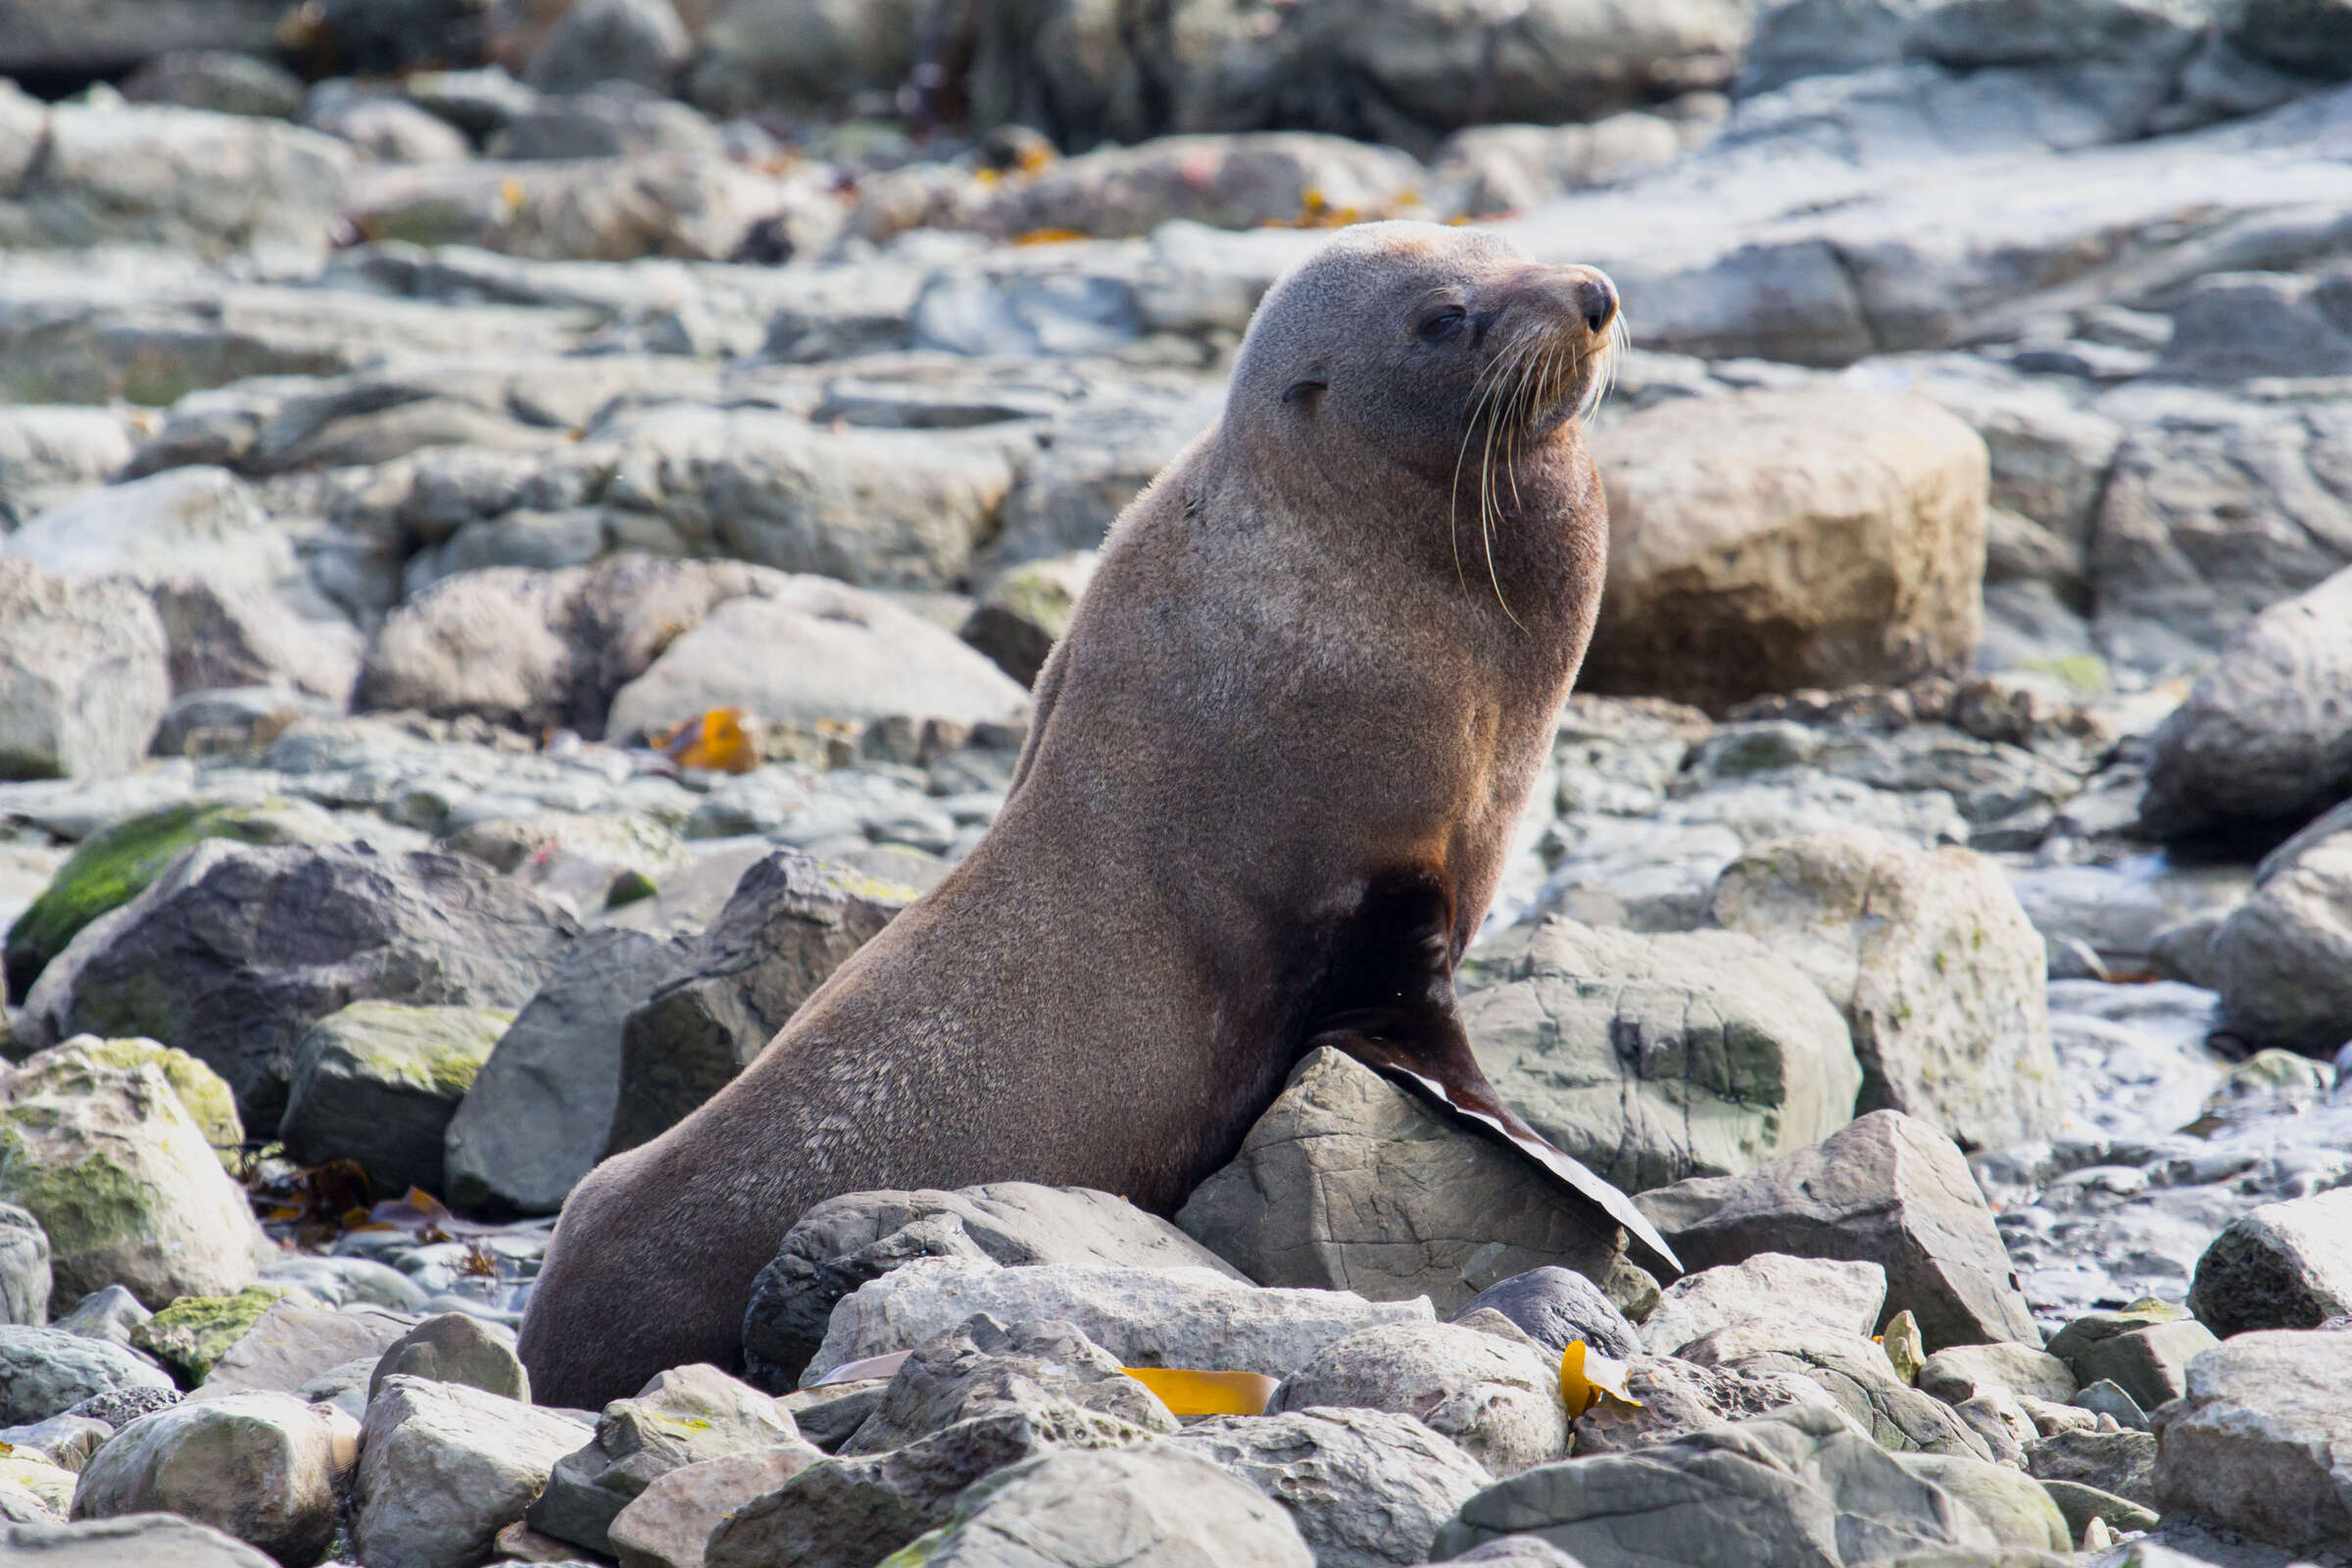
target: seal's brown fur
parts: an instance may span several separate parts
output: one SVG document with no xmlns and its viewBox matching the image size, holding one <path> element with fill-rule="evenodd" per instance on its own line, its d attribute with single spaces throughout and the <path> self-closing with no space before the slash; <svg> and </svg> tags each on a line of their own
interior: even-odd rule
<svg viewBox="0 0 2352 1568">
<path fill-rule="evenodd" d="M 661 1138 L 600 1166 L 570 1198 L 524 1322 L 520 1348 L 539 1399 L 591 1409 L 681 1362 L 737 1363 L 749 1285 L 802 1211 L 841 1192 L 1020 1180 L 1108 1190 L 1164 1214 L 1228 1158 L 1311 1043 L 1337 1044 L 1489 1121 L 1512 1122 L 1478 1075 L 1453 1011 L 1450 973 L 1484 913 L 1589 634 L 1604 575 L 1605 504 L 1577 420 L 1604 362 L 1615 293 L 1597 272 L 1529 265 L 1496 238 L 1467 230 L 1396 222 L 1346 230 L 1268 294 L 1243 345 L 1225 413 L 1119 519 L 1073 625 L 1041 673 L 1031 738 L 996 827 L 959 868 L 843 966 L 728 1089 Z"/>
</svg>

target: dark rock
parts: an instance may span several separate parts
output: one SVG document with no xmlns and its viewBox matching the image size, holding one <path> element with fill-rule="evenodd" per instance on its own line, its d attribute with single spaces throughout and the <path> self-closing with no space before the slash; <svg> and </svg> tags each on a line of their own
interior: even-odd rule
<svg viewBox="0 0 2352 1568">
<path fill-rule="evenodd" d="M 571 93 L 613 80 L 630 81 L 657 92 L 667 92 L 693 52 L 693 42 L 669 0 L 581 0 L 569 7 L 532 53 L 523 79 L 543 93 Z"/>
<path fill-rule="evenodd" d="M 1929 1348 L 1992 1341 L 2035 1342 L 2040 1339 L 1984 1198 L 1957 1148 L 1926 1124 L 1891 1110 L 1863 1116 L 1814 1149 L 1785 1156 L 1744 1176 L 1694 1179 L 1641 1195 L 1637 1200 L 1690 1269 L 1738 1261 L 1763 1251 L 1877 1262 L 1888 1272 L 1888 1309 L 1914 1311 Z"/>
<path fill-rule="evenodd" d="M 2112 1419 L 2121 1428 L 2136 1432 L 2145 1432 L 2151 1429 L 2146 1413 L 2130 1393 L 2111 1380 L 2101 1379 L 2081 1388 L 2072 1402 L 2076 1407 L 2091 1411 L 2096 1416 Z"/>
<path fill-rule="evenodd" d="M 746 870 L 729 902 L 703 939 L 691 972 L 661 987 L 627 1017 L 622 1030 L 617 1102 L 605 1152 L 609 1155 L 636 1147 L 667 1129 L 721 1089 L 759 1054 L 802 1003 L 843 962 L 915 898 L 913 891 L 781 849 Z"/>
<path fill-rule="evenodd" d="M 128 1348 L 133 1331 L 141 1323 L 154 1315 L 129 1289 L 121 1285 L 111 1285 L 81 1297 L 68 1313 L 54 1320 L 53 1327 L 87 1338 L 100 1339 Z"/>
<path fill-rule="evenodd" d="M 2263 1329 L 2311 1329 L 2352 1310 L 2352 1187 L 2258 1208 L 2232 1221 L 2200 1256 L 2187 1302 L 2200 1321 L 2222 1338 Z"/>
<path fill-rule="evenodd" d="M 1571 1341 L 1582 1341 L 1597 1353 L 1620 1358 L 1642 1353 L 1641 1338 L 1602 1291 L 1585 1276 L 1554 1265 L 1526 1271 L 1485 1289 L 1455 1311 L 1450 1321 L 1458 1322 L 1481 1309 L 1493 1309 L 1510 1320 L 1549 1353 L 1559 1355 Z"/>
<path fill-rule="evenodd" d="M 449 1123 L 445 1147 L 448 1201 L 462 1210 L 499 1216 L 555 1213 L 610 1140 L 619 1090 L 624 1021 L 631 1010 L 689 969 L 699 950 L 693 941 L 622 929 L 601 929 L 585 935 L 501 1037 Z"/>
<path fill-rule="evenodd" d="M 2153 1477 L 2159 1443 L 2149 1432 L 2131 1430 L 2105 1432 L 2087 1429 L 2055 1433 L 2031 1445 L 2026 1450 L 2028 1470 L 2038 1479 L 2082 1484 L 2152 1508 L 2157 1505 Z"/>
<path fill-rule="evenodd" d="M 314 1024 L 297 1046 L 279 1136 L 291 1157 L 308 1165 L 345 1157 L 358 1163 L 377 1193 L 399 1194 L 414 1188 L 444 1191 L 443 1148 L 448 1125 L 478 1069 L 513 1019 L 512 1011 L 461 1006 L 416 1006 L 368 999 L 353 1003 Z"/>
<path fill-rule="evenodd" d="M 2226 33 L 2231 43 L 2260 60 L 2299 75 L 2332 81 L 2352 75 L 2352 20 L 2334 0 L 2241 0 L 2224 11 Z"/>
<path fill-rule="evenodd" d="M 1119 1419 L 1148 1432 L 1172 1433 L 1177 1423 L 1160 1400 L 1071 1324 L 1059 1322 L 1014 1322 L 1008 1326 L 984 1313 L 915 1348 L 892 1378 L 866 1420 L 837 1450 L 844 1455 L 872 1454 L 902 1447 L 958 1422 L 1006 1409 L 1029 1409 L 1054 1399 Z"/>
<path fill-rule="evenodd" d="M 493 159 L 527 161 L 625 157 L 641 154 L 665 154 L 699 158 L 718 158 L 724 153 L 717 130 L 695 110 L 627 84 L 612 84 L 566 97 L 547 97 L 493 137 L 487 150 Z"/>
<path fill-rule="evenodd" d="M 172 1387 L 139 1385 L 120 1388 L 92 1395 L 72 1405 L 65 1414 L 103 1422 L 118 1429 L 147 1414 L 178 1402 L 183 1397 L 177 1389 Z"/>
<path fill-rule="evenodd" d="M 474 1388 L 506 1398 L 529 1401 L 529 1380 L 509 1339 L 469 1314 L 450 1312 L 425 1319 L 384 1348 L 369 1379 L 368 1396 L 371 1401 L 389 1377 L 402 1376 Z"/>
<path fill-rule="evenodd" d="M 2112 1382 L 2127 1392 L 2142 1411 L 2150 1411 L 2184 1393 L 2186 1367 L 2195 1357 L 2220 1343 L 2212 1331 L 2200 1322 L 2186 1320 L 2136 1328 L 2101 1338 L 2078 1350 L 2069 1361 L 2079 1381 L 2087 1387 L 2101 1381 Z"/>
<path fill-rule="evenodd" d="M 188 51 L 164 54 L 150 61 L 121 84 L 123 97 L 130 102 L 163 104 L 220 113 L 291 120 L 300 117 L 305 89 L 300 78 L 282 68 L 253 56 L 222 51 Z"/>
<path fill-rule="evenodd" d="M 1147 1268 L 1205 1267 L 1238 1281 L 1244 1276 L 1173 1226 L 1106 1194 L 1005 1182 L 956 1191 L 874 1192 L 845 1195 L 810 1207 L 785 1236 L 774 1258 L 755 1280 L 744 1324 L 747 1378 L 775 1393 L 790 1390 L 824 1339 L 836 1304 L 858 1287 L 916 1257 L 958 1257 L 1015 1266 L 1051 1263 L 1104 1263 Z"/>
<path fill-rule="evenodd" d="M 358 1000 L 376 999 L 427 1005 L 516 1007 L 534 994 L 579 933 L 573 918 L 532 892 L 466 858 L 425 852 L 381 856 L 365 847 L 255 847 L 213 840 L 194 848 L 134 901 L 92 924 L 34 985 L 18 1028 L 39 1046 L 83 1033 L 167 1040 L 203 1060 L 230 1083 L 247 1126 L 274 1126 L 282 1114 L 296 1047 L 313 1023 Z"/>
</svg>

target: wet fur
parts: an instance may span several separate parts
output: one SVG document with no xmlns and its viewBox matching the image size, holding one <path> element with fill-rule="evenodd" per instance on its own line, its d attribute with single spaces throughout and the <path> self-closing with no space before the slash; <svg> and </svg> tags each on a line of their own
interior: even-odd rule
<svg viewBox="0 0 2352 1568">
<path fill-rule="evenodd" d="M 1575 416 L 1592 387 L 1564 380 L 1559 411 L 1526 410 L 1474 500 L 1483 525 L 1475 555 L 1450 538 L 1456 467 L 1492 353 L 1434 355 L 1405 328 L 1405 312 L 1466 276 L 1493 297 L 1494 347 L 1545 302 L 1491 281 L 1528 273 L 1498 240 L 1430 225 L 1382 223 L 1349 230 L 1271 292 L 1245 342 L 1225 414 L 1124 513 L 1073 625 L 1041 673 L 1030 741 L 996 827 L 959 868 L 839 969 L 736 1082 L 666 1135 L 600 1166 L 569 1199 L 522 1331 L 521 1350 L 542 1402 L 594 1408 L 685 1361 L 736 1365 L 749 1286 L 802 1211 L 835 1194 L 1017 1179 L 1108 1190 L 1164 1215 L 1231 1156 L 1312 1041 L 1362 1029 L 1453 1030 L 1450 972 L 1485 911 L 1590 631 L 1604 572 L 1605 506 Z"/>
</svg>

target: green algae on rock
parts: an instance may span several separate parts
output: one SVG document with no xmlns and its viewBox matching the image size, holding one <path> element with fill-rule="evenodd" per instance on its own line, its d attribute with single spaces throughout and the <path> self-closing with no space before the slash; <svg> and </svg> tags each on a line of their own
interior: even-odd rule
<svg viewBox="0 0 2352 1568">
<path fill-rule="evenodd" d="M 353 1002 L 313 1026 L 296 1051 L 290 1096 L 279 1133 L 291 1156 L 306 1163 L 345 1157 L 357 1160 L 379 1192 L 395 1195 L 415 1186 L 440 1193 L 444 1185 L 444 1141 L 450 1119 L 514 1015 L 506 1009 L 413 1005 L 381 1001 Z"/>
<path fill-rule="evenodd" d="M 131 1346 L 161 1361 L 184 1387 L 192 1388 L 203 1381 L 219 1358 L 256 1324 L 286 1293 L 278 1287 L 253 1286 L 229 1296 L 208 1297 L 186 1296 L 171 1302 L 131 1330 Z"/>
</svg>

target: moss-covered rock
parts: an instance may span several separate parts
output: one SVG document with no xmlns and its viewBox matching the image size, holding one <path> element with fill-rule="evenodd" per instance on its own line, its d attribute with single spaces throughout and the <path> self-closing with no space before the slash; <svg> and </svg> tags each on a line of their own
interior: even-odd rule
<svg viewBox="0 0 2352 1568">
<path fill-rule="evenodd" d="M 297 1050 L 291 1092 L 280 1134 L 291 1156 L 309 1163 L 343 1157 L 358 1160 L 379 1192 L 400 1193 L 415 1185 L 438 1193 L 443 1187 L 443 1144 L 450 1119 L 514 1014 L 505 1009 L 412 1005 L 369 1000 L 353 1004 L 315 1024 Z"/>
<path fill-rule="evenodd" d="M 39 1053 L 16 1071 L 0 1102 L 0 1199 L 31 1211 L 49 1236 L 56 1298 L 69 1300 L 113 1284 L 122 1284 L 152 1309 L 188 1295 L 231 1295 L 255 1282 L 255 1227 L 245 1195 L 224 1169 L 161 1064 L 152 1059 L 113 1066 L 77 1043 Z"/>
<path fill-rule="evenodd" d="M 1096 552 L 1083 551 L 1059 557 L 1024 563 L 1011 568 L 999 579 L 959 631 L 963 640 L 995 661 L 1009 676 L 1032 685 L 1054 642 L 1067 630 L 1096 566 Z"/>
<path fill-rule="evenodd" d="M 9 996 L 21 1000 L 39 973 L 90 920 L 136 898 L 188 847 L 207 838 L 226 838 L 254 844 L 312 844 L 344 841 L 352 837 L 328 812 L 303 800 L 282 800 L 257 804 L 180 803 L 112 823 L 84 840 L 38 898 L 9 928 L 4 951 Z"/>
<path fill-rule="evenodd" d="M 220 1356 L 239 1340 L 286 1294 L 281 1288 L 256 1285 L 226 1297 L 181 1297 L 131 1329 L 131 1346 L 160 1360 L 184 1387 L 192 1388 L 205 1379 Z"/>
<path fill-rule="evenodd" d="M 143 1038 L 107 1040 L 94 1036 L 77 1036 L 40 1054 L 42 1058 L 63 1060 L 65 1053 L 101 1067 L 126 1069 L 149 1063 L 161 1071 L 229 1174 L 236 1175 L 245 1135 L 230 1087 L 210 1067 L 185 1052 Z"/>
</svg>

